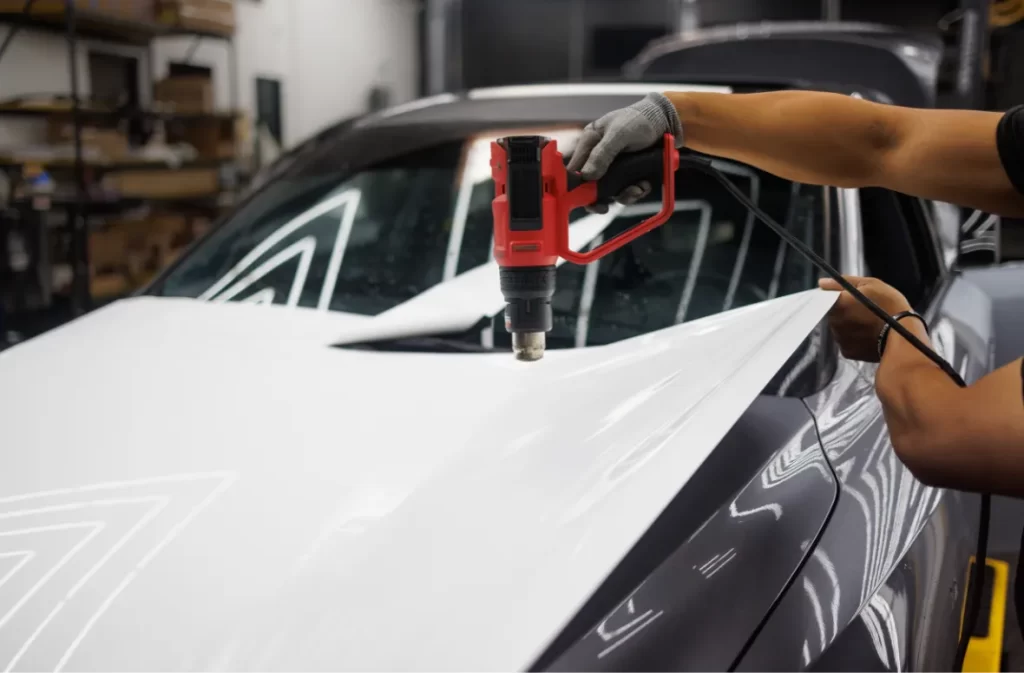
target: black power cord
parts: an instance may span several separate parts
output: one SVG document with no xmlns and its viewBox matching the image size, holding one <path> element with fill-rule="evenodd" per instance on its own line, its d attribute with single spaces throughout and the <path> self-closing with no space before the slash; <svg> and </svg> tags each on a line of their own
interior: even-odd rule
<svg viewBox="0 0 1024 673">
<path fill-rule="evenodd" d="M 727 191 L 775 233 L 800 253 L 816 267 L 834 280 L 859 302 L 935 364 L 960 387 L 966 387 L 966 383 L 955 369 L 946 361 L 850 283 L 832 266 L 801 240 L 789 232 L 766 213 L 727 177 L 713 166 L 709 159 L 692 155 L 680 155 L 680 167 L 686 166 L 708 174 L 722 184 Z M 980 613 L 986 563 L 990 510 L 990 495 L 983 493 L 981 497 L 980 516 L 976 551 L 973 572 L 967 588 L 966 606 L 953 667 L 956 673 L 962 671 L 968 645 Z M 772 606 L 764 621 L 768 619 L 778 603 L 778 599 Z"/>
</svg>

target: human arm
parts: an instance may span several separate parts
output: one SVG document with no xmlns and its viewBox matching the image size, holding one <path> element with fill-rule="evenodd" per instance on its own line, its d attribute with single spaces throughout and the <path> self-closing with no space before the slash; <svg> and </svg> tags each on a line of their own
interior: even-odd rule
<svg viewBox="0 0 1024 673">
<path fill-rule="evenodd" d="M 987 111 L 920 109 L 881 104 L 839 94 L 808 91 L 775 91 L 746 94 L 699 92 L 670 92 L 650 95 L 634 105 L 613 112 L 588 125 L 569 166 L 588 179 L 598 179 L 618 152 L 639 150 L 654 144 L 665 132 L 673 133 L 683 147 L 746 163 L 795 182 L 851 187 L 880 187 L 928 199 L 941 200 L 1007 216 L 1024 216 L 1024 131 L 1024 110 L 1002 124 L 1004 114 Z"/>
<path fill-rule="evenodd" d="M 1019 359 L 992 372 L 966 388 L 960 388 L 900 335 L 891 332 L 876 375 L 876 387 L 894 448 L 900 458 L 922 482 L 933 486 L 1019 497 L 1024 496 L 1024 385 L 1022 381 L 1022 363 Z M 906 319 L 900 322 L 920 338 L 925 332 L 919 321 Z"/>
<path fill-rule="evenodd" d="M 910 343 L 894 331 L 890 330 L 875 378 L 875 385 L 895 453 L 917 478 L 930 486 L 987 492 L 1017 497 L 1024 496 L 1024 386 L 1020 359 L 989 374 L 966 388 L 961 388 Z M 830 313 L 830 326 L 845 355 L 854 359 L 877 362 L 877 336 L 882 326 L 882 322 L 844 291 Z M 858 289 L 892 315 L 909 309 L 909 305 L 899 292 L 875 279 L 848 277 Z M 922 321 L 908 316 L 899 323 L 926 344 L 931 345 Z M 830 280 L 823 280 L 820 285 L 827 290 L 839 290 L 839 285 Z"/>
<path fill-rule="evenodd" d="M 997 147 L 997 129 L 1002 113 L 972 110 L 919 109 L 876 103 L 844 95 L 809 91 L 781 91 L 747 94 L 692 92 L 666 93 L 681 118 L 685 146 L 695 150 L 740 161 L 796 182 L 851 187 L 881 187 L 919 197 L 950 202 L 1008 216 L 1024 216 L 1024 199 L 1009 180 Z"/>
</svg>

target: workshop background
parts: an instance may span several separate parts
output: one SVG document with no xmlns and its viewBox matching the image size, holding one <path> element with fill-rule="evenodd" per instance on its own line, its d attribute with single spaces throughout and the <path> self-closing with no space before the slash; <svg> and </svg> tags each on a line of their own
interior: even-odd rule
<svg viewBox="0 0 1024 673">
<path fill-rule="evenodd" d="M 652 41 L 671 34 L 756 21 L 876 22 L 941 37 L 951 53 L 959 49 L 962 3 L 809 0 L 275 0 L 0 0 L 0 170 L 0 349 L 144 286 L 192 241 L 215 225 L 262 169 L 281 154 L 326 129 L 370 111 L 431 94 L 474 87 L 619 77 L 624 65 Z M 959 74 L 948 67 L 947 103 L 1003 109 L 1022 97 L 1024 53 L 1012 10 L 1001 8 L 983 28 L 985 91 L 962 92 L 953 81 Z"/>
<path fill-rule="evenodd" d="M 537 0 L 0 0 L 0 351 L 142 288 L 197 239 L 216 229 L 235 204 L 258 185 L 278 157 L 359 116 L 425 96 L 477 87 L 614 78 L 653 40 L 747 21 L 878 22 L 942 40 L 950 66 L 942 68 L 938 105 L 1004 110 L 1024 100 L 1024 2 L 855 0 Z M 991 550 L 1014 567 L 1024 506 L 996 498 Z M 982 56 L 973 65 L 980 77 L 964 79 L 958 51 L 967 42 Z M 1023 228 L 1004 220 L 1005 252 L 1019 259 Z M 1015 624 L 1005 630 L 1014 647 L 1023 650 Z"/>
<path fill-rule="evenodd" d="M 230 207 L 259 167 L 270 164 L 282 151 L 328 125 L 388 103 L 409 100 L 418 94 L 420 4 L 407 0 L 125 0 L 3 0 L 0 9 L 0 117 L 0 293 L 0 345 L 26 337 L 142 286 Z"/>
</svg>

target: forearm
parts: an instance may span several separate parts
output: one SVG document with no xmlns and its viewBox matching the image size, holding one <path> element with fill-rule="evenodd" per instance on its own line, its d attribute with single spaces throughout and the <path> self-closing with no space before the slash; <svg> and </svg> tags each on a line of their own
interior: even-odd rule
<svg viewBox="0 0 1024 673">
<path fill-rule="evenodd" d="M 1024 201 L 1008 181 L 996 148 L 996 127 L 1001 115 L 991 112 L 917 109 L 886 105 L 838 94 L 803 91 L 781 91 L 750 94 L 727 94 L 700 92 L 665 92 L 680 114 L 687 148 L 739 161 L 793 181 L 844 187 L 882 187 L 924 198 L 948 201 L 1007 215 L 1024 215 Z"/>
<path fill-rule="evenodd" d="M 877 156 L 894 142 L 887 131 L 874 104 L 842 95 L 814 92 L 781 91 L 751 94 L 724 94 L 695 92 L 665 93 L 679 113 L 684 131 L 684 144 L 690 149 L 747 163 L 790 180 L 811 184 L 826 184 L 840 186 L 864 186 L 872 177 Z"/>
<path fill-rule="evenodd" d="M 895 452 L 917 477 L 926 483 L 938 486 L 949 486 L 949 481 L 965 470 L 971 470 L 970 461 L 964 461 L 962 455 L 949 451 L 944 438 L 946 421 L 957 414 L 957 399 L 960 388 L 943 372 L 901 336 L 891 331 L 875 377 L 876 391 L 881 402 L 888 430 Z M 915 319 L 905 319 L 900 323 L 931 348 L 930 342 L 922 324 Z"/>
<path fill-rule="evenodd" d="M 892 331 L 876 375 L 876 387 L 895 453 L 917 478 L 928 485 L 970 491 L 989 492 L 1016 497 L 1024 494 L 1024 444 L 1021 440 L 1024 412 L 1020 391 L 1019 363 L 994 372 L 968 388 L 961 388 L 902 337 Z M 929 344 L 923 326 L 913 319 L 900 322 L 925 343 Z"/>
</svg>

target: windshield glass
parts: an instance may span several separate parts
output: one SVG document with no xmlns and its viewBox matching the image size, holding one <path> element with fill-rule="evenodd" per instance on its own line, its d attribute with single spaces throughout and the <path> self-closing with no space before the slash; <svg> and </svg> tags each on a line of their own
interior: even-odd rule
<svg viewBox="0 0 1024 673">
<path fill-rule="evenodd" d="M 181 261 L 155 289 L 160 295 L 192 297 L 212 301 L 242 301 L 375 316 L 399 306 L 427 290 L 493 265 L 489 137 L 476 137 L 411 153 L 342 179 L 339 174 L 273 181 Z M 558 269 L 554 328 L 548 339 L 549 348 L 604 344 L 815 286 L 816 274 L 810 264 L 789 250 L 710 177 L 681 170 L 677 176 L 675 214 L 665 225 L 586 268 L 565 263 Z M 765 210 L 820 253 L 829 255 L 822 188 L 792 183 L 724 161 L 717 164 Z M 624 208 L 616 206 L 608 215 L 589 215 L 583 208 L 573 212 L 571 226 L 586 249 L 649 217 L 660 208 L 660 187 L 644 202 Z M 489 329 L 472 337 L 489 346 L 507 342 L 498 302 L 480 315 L 496 316 Z M 572 147 L 578 129 L 546 129 L 540 133 L 556 139 L 563 153 Z M 496 276 L 480 275 L 480 281 L 497 293 Z"/>
</svg>

